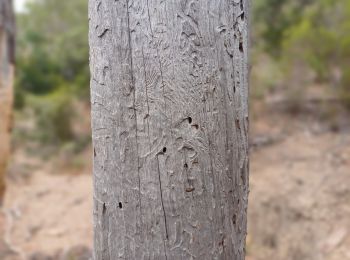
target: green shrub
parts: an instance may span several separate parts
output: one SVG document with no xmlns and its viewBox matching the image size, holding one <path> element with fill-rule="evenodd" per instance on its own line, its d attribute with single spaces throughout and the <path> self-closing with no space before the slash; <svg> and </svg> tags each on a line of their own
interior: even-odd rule
<svg viewBox="0 0 350 260">
<path fill-rule="evenodd" d="M 17 41 L 17 56 L 16 60 L 17 64 L 17 91 L 25 90 L 28 93 L 39 95 L 45 95 L 56 91 L 61 85 L 68 85 L 75 89 L 72 94 L 79 98 L 87 100 L 89 91 L 88 40 L 87 5 L 87 0 L 64 1 L 60 0 L 41 0 L 39 1 L 28 1 L 27 5 L 26 12 L 17 14 L 17 26 L 18 30 Z"/>
<path fill-rule="evenodd" d="M 72 99 L 70 93 L 65 89 L 61 89 L 53 93 L 43 96 L 32 96 L 34 95 L 28 97 L 28 103 L 33 109 L 35 113 L 36 125 L 36 137 L 42 142 L 47 142 L 53 144 L 61 144 L 69 141 L 73 139 L 74 137 L 73 129 L 72 125 L 72 121 L 74 114 L 72 103 Z"/>
<path fill-rule="evenodd" d="M 297 64 L 304 64 L 314 72 L 315 80 L 323 85 L 328 85 L 329 92 L 339 97 L 346 106 L 350 108 L 350 74 L 349 70 L 350 62 L 349 58 L 350 52 L 350 16 L 350 1 L 346 0 L 321 0 L 308 7 L 305 11 L 300 22 L 288 28 L 285 34 L 285 38 L 283 42 L 283 58 L 286 74 L 293 72 L 293 67 Z M 300 73 L 305 74 L 305 69 Z"/>
</svg>

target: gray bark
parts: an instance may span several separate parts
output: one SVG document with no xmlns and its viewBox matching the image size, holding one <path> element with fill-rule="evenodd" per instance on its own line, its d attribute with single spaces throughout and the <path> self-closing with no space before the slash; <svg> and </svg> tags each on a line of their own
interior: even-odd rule
<svg viewBox="0 0 350 260">
<path fill-rule="evenodd" d="M 137 259 L 244 259 L 244 252 L 247 223 L 246 217 L 248 188 L 248 0 L 90 0 L 89 5 L 92 124 L 94 153 L 94 260 Z"/>
</svg>

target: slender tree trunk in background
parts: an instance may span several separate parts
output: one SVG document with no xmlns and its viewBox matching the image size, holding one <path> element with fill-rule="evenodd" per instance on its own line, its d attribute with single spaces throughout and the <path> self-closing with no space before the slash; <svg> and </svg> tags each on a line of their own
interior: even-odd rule
<svg viewBox="0 0 350 260">
<path fill-rule="evenodd" d="M 5 177 L 6 163 L 9 156 L 10 134 L 12 111 L 13 89 L 14 61 L 14 43 L 15 27 L 14 16 L 12 6 L 12 0 L 0 0 L 0 201 L 2 201 L 5 190 Z"/>
<path fill-rule="evenodd" d="M 89 6 L 92 122 L 94 153 L 94 260 L 137 259 L 216 259 L 243 260 L 247 226 L 248 164 L 248 0 L 104 0 L 90 0 Z"/>
</svg>

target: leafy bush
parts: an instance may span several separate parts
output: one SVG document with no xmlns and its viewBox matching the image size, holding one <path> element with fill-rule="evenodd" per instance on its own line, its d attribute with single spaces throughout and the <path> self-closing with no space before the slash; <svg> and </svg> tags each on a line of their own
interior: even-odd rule
<svg viewBox="0 0 350 260">
<path fill-rule="evenodd" d="M 253 5 L 254 31 L 258 38 L 263 41 L 264 49 L 270 54 L 275 57 L 283 56 L 282 46 L 285 35 L 288 29 L 300 21 L 303 17 L 304 9 L 313 3 L 318 1 L 314 0 L 256 0 Z"/>
<path fill-rule="evenodd" d="M 350 63 L 349 57 L 350 53 L 350 37 L 349 33 L 350 27 L 350 2 L 346 0 L 321 0 L 311 6 L 305 11 L 301 21 L 288 29 L 283 45 L 284 59 L 286 63 L 293 65 L 296 60 L 300 61 L 308 65 L 315 73 L 317 81 L 329 85 L 331 91 L 337 94 L 344 103 L 350 103 L 350 85 L 349 67 Z"/>
<path fill-rule="evenodd" d="M 18 33 L 17 74 L 17 90 L 24 90 L 29 93 L 41 95 L 50 93 L 63 85 L 69 86 L 74 89 L 75 96 L 82 98 L 88 98 L 89 73 L 88 62 L 88 43 L 87 0 L 64 1 L 60 0 L 38 0 L 28 2 L 27 11 L 17 15 Z"/>
<path fill-rule="evenodd" d="M 35 114 L 36 126 L 36 137 L 39 141 L 54 144 L 62 144 L 71 140 L 74 138 L 72 123 L 72 120 L 74 116 L 74 113 L 72 105 L 72 100 L 69 92 L 65 89 L 61 89 L 57 91 L 44 96 L 29 96 L 27 101 L 29 106 L 34 109 Z"/>
<path fill-rule="evenodd" d="M 66 1 L 58 0 L 36 0 L 27 2 L 27 7 L 25 12 L 17 14 L 17 27 L 18 31 L 17 40 L 15 99 L 15 106 L 18 110 L 18 114 L 29 115 L 30 118 L 16 117 L 29 123 L 36 122 L 30 131 L 17 131 L 15 137 L 29 141 L 35 141 L 40 145 L 44 144 L 46 148 L 55 150 L 72 142 L 82 146 L 75 138 L 73 121 L 74 115 L 73 103 L 77 100 L 87 103 L 89 95 L 88 36 L 87 1 L 83 0 Z"/>
</svg>

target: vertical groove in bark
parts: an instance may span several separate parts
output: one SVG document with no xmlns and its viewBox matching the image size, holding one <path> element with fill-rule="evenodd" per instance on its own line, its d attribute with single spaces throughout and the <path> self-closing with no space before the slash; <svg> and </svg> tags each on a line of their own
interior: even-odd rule
<svg viewBox="0 0 350 260">
<path fill-rule="evenodd" d="M 137 160 L 137 168 L 138 178 L 139 198 L 139 206 L 141 222 L 142 222 L 142 214 L 141 193 L 141 189 L 140 168 L 139 154 L 138 141 L 138 130 L 137 123 L 136 102 L 136 91 L 134 79 L 133 70 L 133 64 L 132 55 L 131 54 L 130 60 L 131 73 L 131 77 L 133 92 L 133 107 L 134 111 L 135 127 L 135 140 L 136 144 Z M 132 54 L 131 33 L 130 29 L 130 25 L 129 8 L 128 9 L 129 4 L 129 0 L 127 0 L 127 9 L 128 17 L 127 15 L 128 25 L 128 40 L 129 44 L 130 52 Z"/>
<path fill-rule="evenodd" d="M 168 235 L 167 220 L 164 206 L 163 197 L 163 192 L 160 172 L 159 165 L 159 159 L 157 154 L 157 162 L 158 166 L 157 167 L 158 169 L 159 183 L 160 198 L 163 214 L 165 230 L 165 238 L 168 239 Z"/>
<path fill-rule="evenodd" d="M 248 0 L 242 0 L 170 0 L 166 1 L 160 0 L 89 0 L 92 125 L 94 150 L 94 256 L 95 260 L 114 259 L 244 259 L 248 189 L 248 27 Z"/>
</svg>

